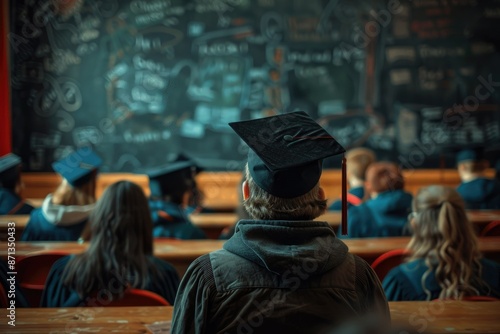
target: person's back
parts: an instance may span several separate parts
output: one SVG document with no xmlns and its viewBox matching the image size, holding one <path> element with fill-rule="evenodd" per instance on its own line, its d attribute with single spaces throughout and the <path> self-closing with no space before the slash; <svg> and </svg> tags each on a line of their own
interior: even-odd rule
<svg viewBox="0 0 500 334">
<path fill-rule="evenodd" d="M 25 202 L 20 195 L 22 185 L 20 172 L 21 168 L 21 160 L 16 154 L 8 154 L 0 158 L 0 215 L 20 215 L 29 214 L 33 209 L 33 207 Z"/>
<path fill-rule="evenodd" d="M 46 286 L 42 297 L 41 306 L 50 307 L 68 307 L 88 304 L 96 293 L 102 293 L 104 297 L 98 295 L 98 300 L 101 306 L 108 300 L 119 299 L 126 289 L 131 288 L 148 290 L 157 293 L 173 305 L 179 281 L 176 271 L 170 264 L 153 256 L 153 246 L 152 225 L 147 200 L 140 187 L 127 181 L 122 181 L 112 185 L 104 192 L 90 218 L 89 243 L 88 249 L 84 253 L 68 256 L 59 260 L 53 265 L 46 281 Z"/>
<path fill-rule="evenodd" d="M 464 200 L 467 209 L 475 210 L 484 209 L 500 209 L 500 181 L 496 179 L 491 179 L 484 176 L 484 173 L 488 165 L 487 161 L 483 157 L 484 153 L 482 149 L 467 149 L 458 152 L 456 156 L 457 166 L 458 172 L 461 179 L 461 183 L 457 188 L 458 192 Z"/>
<path fill-rule="evenodd" d="M 167 237 L 181 239 L 206 239 L 205 233 L 191 222 L 188 216 L 188 208 L 199 205 L 201 194 L 196 186 L 195 177 L 195 171 L 196 167 L 192 161 L 183 157 L 181 159 L 168 164 L 147 170 L 146 172 L 149 178 L 150 193 L 149 204 L 154 227 L 153 232 L 154 237 Z"/>
<path fill-rule="evenodd" d="M 348 214 L 349 230 L 348 238 L 379 237 L 390 237 L 407 235 L 407 217 L 410 212 L 412 198 L 411 194 L 404 191 L 404 181 L 401 173 L 395 164 L 386 162 L 378 162 L 370 165 L 367 171 L 366 182 L 366 190 L 371 198 L 358 206 L 349 208 Z"/>
<path fill-rule="evenodd" d="M 326 333 L 350 318 L 371 314 L 375 314 L 385 321 L 389 321 L 389 310 L 380 283 L 370 266 L 362 259 L 349 253 L 346 245 L 335 236 L 335 232 L 328 223 L 312 220 L 326 211 L 326 201 L 323 190 L 318 183 L 321 172 L 320 158 L 344 152 L 340 145 L 303 112 L 299 112 L 251 122 L 275 121 L 276 131 L 286 141 L 294 142 L 290 133 L 299 138 L 313 132 L 321 141 L 312 138 L 287 148 L 282 148 L 282 155 L 289 154 L 310 160 L 304 162 L 296 161 L 286 168 L 274 169 L 269 168 L 269 153 L 257 152 L 261 143 L 250 144 L 235 124 L 231 124 L 251 147 L 243 187 L 244 207 L 252 219 L 242 220 L 236 225 L 235 234 L 224 244 L 223 249 L 200 257 L 189 267 L 181 282 L 177 298 L 178 307 L 174 308 L 172 333 L 235 333 L 239 332 L 284 333 Z M 260 128 L 265 128 L 263 124 L 254 124 Z M 308 158 L 302 151 L 308 151 Z M 279 127 L 280 123 L 287 126 Z"/>
<path fill-rule="evenodd" d="M 468 221 L 463 201 L 458 193 L 452 188 L 440 186 L 430 186 L 419 191 L 413 203 L 414 214 L 411 223 L 414 234 L 408 246 L 410 253 L 408 262 L 401 265 L 391 270 L 383 280 L 383 286 L 388 299 L 396 301 L 401 300 L 427 300 L 452 298 L 457 299 L 478 295 L 500 298 L 500 264 L 493 261 L 481 258 L 478 248 L 478 241 L 473 229 L 472 224 Z"/>
<path fill-rule="evenodd" d="M 74 241 L 78 240 L 85 229 L 87 224 L 88 218 L 94 207 L 95 199 L 96 177 L 98 169 L 102 162 L 101 158 L 91 151 L 81 149 L 71 154 L 65 158 L 53 164 L 54 170 L 64 178 L 56 191 L 52 194 L 47 195 L 43 202 L 42 207 L 33 210 L 27 225 L 21 237 L 21 241 Z M 75 166 L 75 161 L 81 161 L 81 165 Z"/>
</svg>

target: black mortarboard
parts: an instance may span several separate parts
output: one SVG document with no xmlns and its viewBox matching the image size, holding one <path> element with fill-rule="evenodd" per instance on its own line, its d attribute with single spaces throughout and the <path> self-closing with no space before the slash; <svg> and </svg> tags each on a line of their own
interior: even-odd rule
<svg viewBox="0 0 500 334">
<path fill-rule="evenodd" d="M 153 168 L 148 169 L 146 172 L 150 180 L 149 184 L 151 195 L 160 197 L 171 192 L 173 188 L 179 187 L 183 180 L 194 177 L 193 169 L 197 165 L 191 160 L 185 160 L 181 159 L 171 163 Z"/>
<path fill-rule="evenodd" d="M 290 113 L 253 120 L 229 123 L 233 129 L 250 148 L 248 156 L 248 166 L 250 174 L 257 185 L 270 194 L 282 198 L 294 198 L 306 194 L 318 183 L 322 172 L 322 159 L 344 153 L 345 149 L 324 129 L 303 111 Z M 343 188 L 345 188 L 345 177 L 343 177 Z M 348 222 L 343 222 L 343 226 Z"/>
<path fill-rule="evenodd" d="M 79 186 L 87 183 L 90 179 L 94 171 L 96 171 L 102 164 L 102 159 L 89 148 L 81 148 L 65 157 L 65 158 L 55 162 L 52 165 L 53 169 L 68 181 L 73 186 Z"/>
<path fill-rule="evenodd" d="M 457 164 L 462 162 L 471 161 L 480 161 L 484 159 L 484 152 L 483 148 L 468 148 L 470 149 L 465 149 L 459 150 L 456 154 L 456 162 Z"/>
<path fill-rule="evenodd" d="M 21 163 L 21 159 L 17 155 L 10 153 L 0 158 L 0 187 L 5 183 L 12 183 L 12 181 L 18 177 L 19 171 L 18 167 Z"/>
</svg>

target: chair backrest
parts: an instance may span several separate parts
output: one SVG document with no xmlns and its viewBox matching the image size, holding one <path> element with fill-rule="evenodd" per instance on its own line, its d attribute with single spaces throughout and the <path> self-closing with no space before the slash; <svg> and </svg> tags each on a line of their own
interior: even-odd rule
<svg viewBox="0 0 500 334">
<path fill-rule="evenodd" d="M 396 249 L 387 252 L 381 255 L 373 262 L 371 266 L 377 275 L 380 281 L 382 281 L 389 271 L 393 268 L 403 263 L 405 258 L 409 254 L 406 249 Z"/>
<path fill-rule="evenodd" d="M 499 301 L 500 299 L 494 297 L 486 296 L 468 296 L 470 297 L 465 297 L 461 300 L 466 301 Z"/>
<path fill-rule="evenodd" d="M 17 281 L 28 302 L 31 307 L 38 307 L 40 303 L 41 298 L 47 277 L 53 264 L 59 259 L 70 254 L 67 252 L 51 251 L 51 252 L 32 255 L 20 258 L 16 266 L 17 268 Z"/>
<path fill-rule="evenodd" d="M 500 236 L 500 221 L 492 221 L 485 227 L 484 228 L 481 233 L 480 236 L 485 237 Z"/>
<path fill-rule="evenodd" d="M 162 296 L 150 291 L 139 289 L 129 289 L 124 293 L 124 297 L 118 300 L 114 300 L 110 301 L 106 299 L 108 297 L 99 296 L 98 293 L 93 294 L 93 297 L 86 299 L 88 303 L 84 306 L 94 307 L 96 306 L 103 307 L 115 307 L 138 306 L 170 306 L 169 302 L 165 300 Z"/>
</svg>

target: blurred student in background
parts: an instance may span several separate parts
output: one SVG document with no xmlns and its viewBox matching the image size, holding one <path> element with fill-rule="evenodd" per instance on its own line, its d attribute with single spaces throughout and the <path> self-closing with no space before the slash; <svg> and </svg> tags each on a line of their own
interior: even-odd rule
<svg viewBox="0 0 500 334">
<path fill-rule="evenodd" d="M 55 171 L 62 176 L 63 180 L 55 192 L 47 196 L 44 200 L 41 208 L 34 209 L 21 238 L 22 241 L 75 241 L 79 239 L 95 204 L 95 192 L 98 169 L 102 163 L 102 159 L 89 148 L 82 148 L 72 153 L 65 158 L 52 164 Z"/>
<path fill-rule="evenodd" d="M 409 300 L 460 299 L 465 297 L 476 296 L 488 296 L 500 298 L 500 264 L 493 261 L 482 258 L 478 248 L 478 241 L 472 225 L 467 217 L 463 201 L 457 191 L 449 187 L 439 186 L 430 186 L 420 190 L 413 202 L 413 211 L 411 221 L 413 236 L 408 246 L 410 253 L 407 263 L 401 265 L 391 270 L 382 282 L 387 298 L 392 301 Z"/>
<path fill-rule="evenodd" d="M 348 212 L 348 237 L 352 238 L 375 237 L 386 237 L 407 235 L 407 217 L 411 209 L 412 194 L 404 191 L 404 179 L 397 165 L 389 162 L 375 162 L 368 167 L 366 174 L 365 190 L 369 199 L 358 206 L 352 206 Z M 341 235 L 340 229 L 338 235 Z"/>
<path fill-rule="evenodd" d="M 56 262 L 50 271 L 42 298 L 41 306 L 48 307 L 68 307 L 81 305 L 87 302 L 89 297 L 103 289 L 111 300 L 119 299 L 128 288 L 144 289 L 157 293 L 173 305 L 179 282 L 178 276 L 174 268 L 166 262 L 153 256 L 153 248 L 152 223 L 146 198 L 141 188 L 135 184 L 127 181 L 120 181 L 108 187 L 98 202 L 90 218 L 90 242 L 87 250 L 83 253 L 65 257 Z"/>
<path fill-rule="evenodd" d="M 205 239 L 206 236 L 203 231 L 191 222 L 187 215 L 194 210 L 187 208 L 199 207 L 200 197 L 201 194 L 196 187 L 195 174 L 193 161 L 187 160 L 182 160 L 163 166 L 148 170 L 147 173 L 149 178 L 150 196 L 149 204 L 154 225 L 153 232 L 154 237 L 165 237 L 181 239 Z"/>
<path fill-rule="evenodd" d="M 372 150 L 365 148 L 356 148 L 346 152 L 347 166 L 346 176 L 350 187 L 347 198 L 348 203 L 348 207 L 352 206 L 356 206 L 362 203 L 365 196 L 365 191 L 364 186 L 366 179 L 366 171 L 369 166 L 377 160 L 375 154 Z M 342 208 L 342 200 L 337 200 L 330 205 L 329 210 L 340 211 Z"/>
<path fill-rule="evenodd" d="M 25 203 L 21 196 L 22 183 L 21 180 L 21 160 L 16 154 L 9 154 L 0 158 L 0 215 L 29 214 L 34 208 L 30 205 Z"/>
<path fill-rule="evenodd" d="M 483 157 L 483 149 L 468 149 L 458 152 L 456 156 L 458 172 L 462 183 L 458 186 L 457 190 L 464 200 L 467 209 L 500 209 L 500 180 L 485 178 L 484 173 L 488 166 L 488 162 Z"/>
</svg>

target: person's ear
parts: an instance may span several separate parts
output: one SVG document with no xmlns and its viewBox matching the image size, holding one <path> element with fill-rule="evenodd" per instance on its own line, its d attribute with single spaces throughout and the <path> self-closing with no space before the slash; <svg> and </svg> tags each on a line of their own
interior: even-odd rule
<svg viewBox="0 0 500 334">
<path fill-rule="evenodd" d="M 323 188 L 321 187 L 319 187 L 318 191 L 318 195 L 320 200 L 325 200 L 326 198 L 325 192 Z"/>
<path fill-rule="evenodd" d="M 242 185 L 242 189 L 243 199 L 246 200 L 250 197 L 250 191 L 249 186 L 247 181 L 245 180 Z"/>
</svg>

